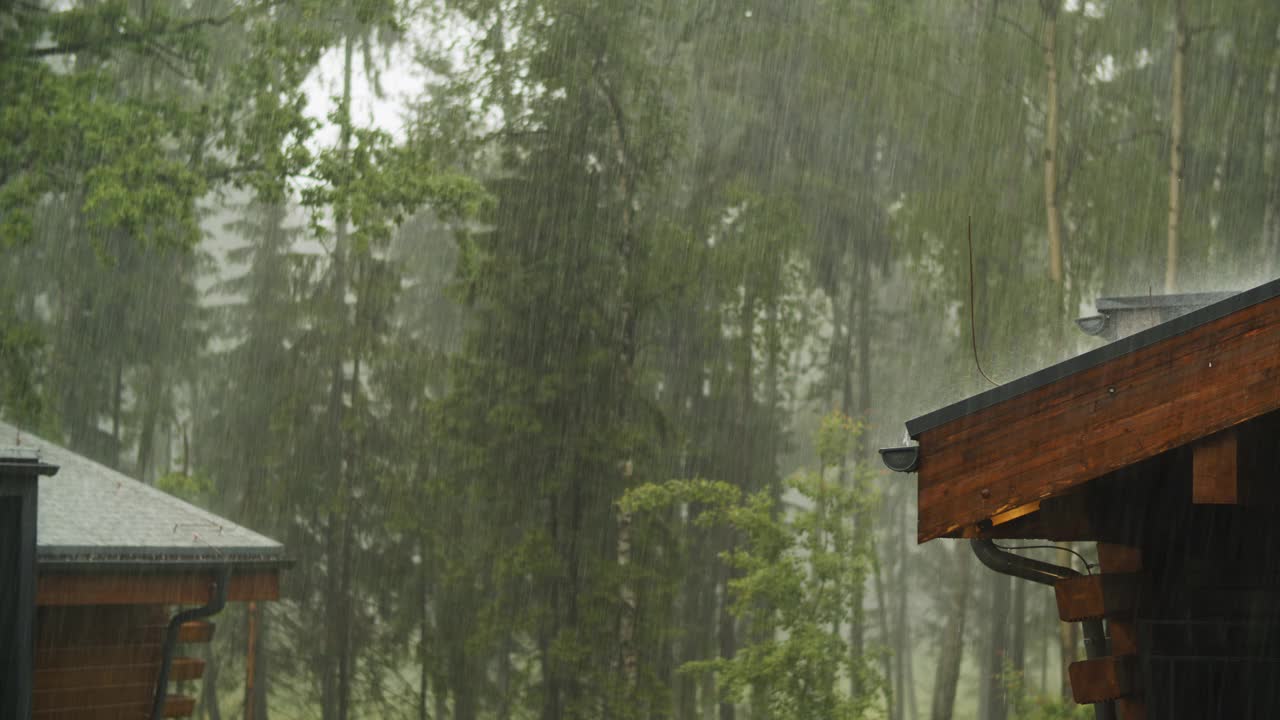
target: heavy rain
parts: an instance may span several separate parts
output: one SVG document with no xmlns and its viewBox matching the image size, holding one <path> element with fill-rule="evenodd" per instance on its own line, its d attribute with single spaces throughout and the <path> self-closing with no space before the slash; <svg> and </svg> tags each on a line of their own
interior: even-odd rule
<svg viewBox="0 0 1280 720">
<path fill-rule="evenodd" d="M 1280 717 L 1280 492 L 1280 136 L 1280 2 L 1256 0 L 0 0 L 0 720 L 195 717 L 211 720 L 1082 720 Z"/>
</svg>

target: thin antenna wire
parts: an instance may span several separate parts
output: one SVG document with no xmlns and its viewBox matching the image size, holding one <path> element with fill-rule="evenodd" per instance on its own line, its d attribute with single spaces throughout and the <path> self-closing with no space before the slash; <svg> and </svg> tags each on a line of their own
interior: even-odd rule
<svg viewBox="0 0 1280 720">
<path fill-rule="evenodd" d="M 974 275 L 971 214 L 968 219 L 968 248 L 969 270 L 969 307 L 972 349 L 975 364 L 979 373 L 993 386 L 1000 386 L 983 369 L 980 362 L 976 338 Z"/>
</svg>

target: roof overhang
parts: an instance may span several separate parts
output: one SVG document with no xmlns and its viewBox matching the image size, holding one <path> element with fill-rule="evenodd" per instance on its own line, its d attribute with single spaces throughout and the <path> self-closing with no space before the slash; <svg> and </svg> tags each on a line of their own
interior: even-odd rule
<svg viewBox="0 0 1280 720">
<path fill-rule="evenodd" d="M 36 601 L 37 606 L 136 605 L 202 605 L 213 598 L 213 579 L 224 567 L 189 565 L 115 565 L 94 563 L 90 565 L 41 565 L 37 578 Z M 279 599 L 279 565 L 232 565 L 227 601 L 274 601 Z"/>
<path fill-rule="evenodd" d="M 1280 408 L 1280 281 L 1273 281 L 910 421 L 907 430 L 918 443 L 919 541 L 963 534 L 965 529 L 1013 514 L 1101 476 Z"/>
</svg>

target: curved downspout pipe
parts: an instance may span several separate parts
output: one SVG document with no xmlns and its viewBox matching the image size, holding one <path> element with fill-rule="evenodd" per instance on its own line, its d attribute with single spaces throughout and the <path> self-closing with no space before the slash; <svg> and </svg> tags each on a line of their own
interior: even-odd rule
<svg viewBox="0 0 1280 720">
<path fill-rule="evenodd" d="M 983 564 L 996 572 L 1051 586 L 1057 581 L 1081 575 L 1071 568 L 1055 565 L 1001 550 L 989 539 L 972 539 L 971 544 L 974 553 Z M 1087 658 L 1092 659 L 1105 656 L 1107 652 L 1107 644 L 1103 623 L 1099 618 L 1081 622 Z M 1094 703 L 1095 720 L 1116 720 L 1114 702 Z"/>
<path fill-rule="evenodd" d="M 181 627 L 184 623 L 217 614 L 226 606 L 231 570 L 229 566 L 216 571 L 210 600 L 206 605 L 178 612 L 172 617 L 167 625 L 163 642 L 162 656 L 152 710 L 149 717 L 153 720 L 161 720 L 164 716 L 164 708 L 168 693 L 169 675 Z"/>
</svg>

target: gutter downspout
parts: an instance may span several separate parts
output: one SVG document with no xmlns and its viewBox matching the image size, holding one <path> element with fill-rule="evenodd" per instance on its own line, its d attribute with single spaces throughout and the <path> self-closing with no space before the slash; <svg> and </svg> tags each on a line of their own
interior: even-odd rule
<svg viewBox="0 0 1280 720">
<path fill-rule="evenodd" d="M 983 564 L 996 572 L 1051 586 L 1060 580 L 1080 576 L 1078 572 L 1070 568 L 1055 565 L 1001 550 L 989 539 L 972 539 L 971 544 L 974 553 Z M 1107 652 L 1107 644 L 1103 623 L 1099 618 L 1081 622 L 1087 658 L 1092 659 L 1105 656 Z M 1114 701 L 1094 704 L 1095 720 L 1116 720 Z"/>
<path fill-rule="evenodd" d="M 181 627 L 184 623 L 217 614 L 226 606 L 231 570 L 229 566 L 216 571 L 210 602 L 206 605 L 178 612 L 170 619 L 165 632 L 159 676 L 157 682 L 152 710 L 150 714 L 151 720 L 162 720 L 168 692 L 169 675 Z"/>
</svg>

